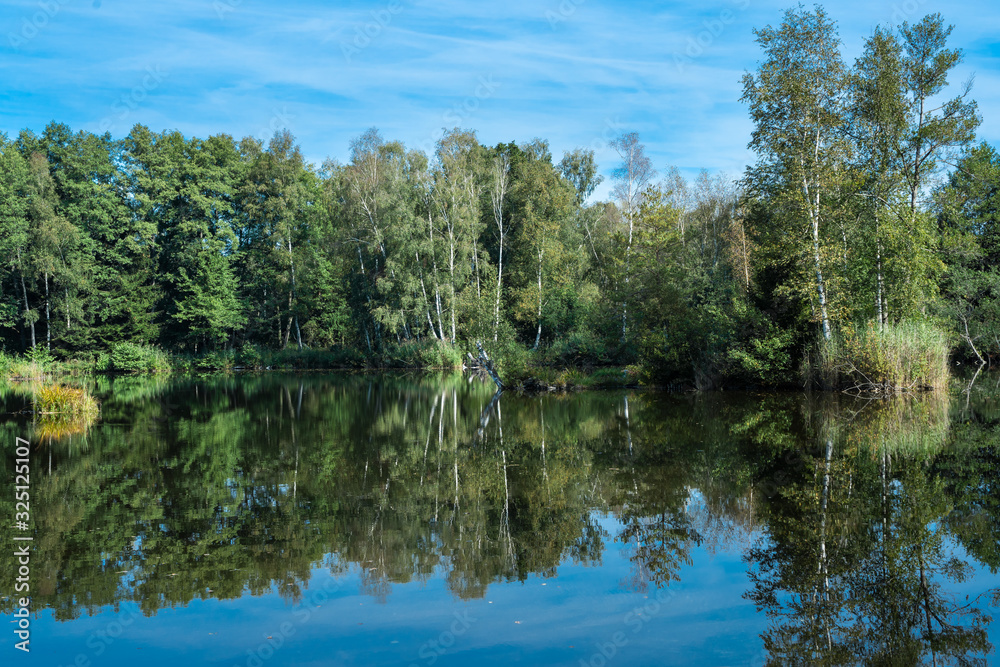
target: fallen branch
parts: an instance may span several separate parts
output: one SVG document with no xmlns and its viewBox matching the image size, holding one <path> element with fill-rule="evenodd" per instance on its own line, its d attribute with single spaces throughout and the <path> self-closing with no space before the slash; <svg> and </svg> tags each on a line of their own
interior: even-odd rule
<svg viewBox="0 0 1000 667">
<path fill-rule="evenodd" d="M 481 340 L 476 343 L 479 353 L 478 360 L 482 369 L 484 369 L 495 383 L 499 392 L 504 391 L 504 386 L 495 369 L 492 362 L 489 358 L 482 345 Z"/>
</svg>

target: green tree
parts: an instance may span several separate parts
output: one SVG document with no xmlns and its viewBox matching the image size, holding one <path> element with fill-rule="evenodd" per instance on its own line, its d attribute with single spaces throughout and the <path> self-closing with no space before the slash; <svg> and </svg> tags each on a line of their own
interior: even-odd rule
<svg viewBox="0 0 1000 667">
<path fill-rule="evenodd" d="M 29 171 L 26 163 L 16 148 L 4 135 L 0 134 L 0 258 L 4 271 L 3 280 L 0 284 L 0 289 L 5 288 L 0 316 L 0 324 L 6 327 L 16 327 L 18 311 L 22 313 L 24 324 L 30 328 L 32 349 L 36 343 L 34 324 L 38 316 L 30 307 L 26 283 L 26 275 L 29 270 L 27 261 L 29 237 L 28 207 Z M 16 294 L 19 287 L 21 295 Z"/>
<path fill-rule="evenodd" d="M 1000 354 L 1000 196 L 997 192 L 997 184 L 1000 180 L 1000 156 L 992 146 L 984 142 L 971 150 L 959 161 L 948 182 L 938 191 L 936 196 L 943 251 L 948 267 L 942 285 L 942 313 L 952 321 L 956 332 L 979 361 L 984 361 L 983 356 Z"/>
<path fill-rule="evenodd" d="M 184 349 L 195 351 L 215 348 L 226 344 L 245 320 L 232 260 L 236 249 L 236 236 L 233 229 L 234 195 L 241 165 L 237 148 L 231 137 L 222 134 L 205 140 L 194 138 L 187 140 L 177 132 L 154 135 L 137 126 L 130 137 L 132 158 L 140 168 L 137 174 L 138 198 L 143 216 L 156 224 L 163 295 L 162 306 L 165 339 Z"/>
<path fill-rule="evenodd" d="M 844 113 L 845 69 L 840 53 L 840 41 L 834 24 L 819 6 L 811 11 L 802 8 L 786 10 L 783 22 L 778 28 L 768 27 L 754 31 L 766 57 L 755 74 L 744 74 L 742 101 L 748 104 L 754 129 L 749 147 L 758 155 L 758 162 L 747 169 L 745 181 L 750 194 L 781 210 L 781 215 L 770 219 L 786 227 L 780 234 L 790 239 L 789 248 L 804 275 L 813 276 L 797 287 L 804 294 L 809 294 L 824 337 L 829 339 L 832 334 L 828 272 L 825 247 L 835 221 L 831 219 L 839 194 L 846 149 L 841 132 Z"/>
</svg>

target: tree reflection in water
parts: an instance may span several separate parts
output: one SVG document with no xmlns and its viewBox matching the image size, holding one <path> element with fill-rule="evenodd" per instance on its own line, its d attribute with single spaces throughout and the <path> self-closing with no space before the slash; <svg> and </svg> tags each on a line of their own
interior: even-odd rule
<svg viewBox="0 0 1000 667">
<path fill-rule="evenodd" d="M 554 575 L 563 561 L 599 565 L 606 550 L 617 543 L 632 562 L 624 588 L 646 591 L 683 580 L 697 550 L 743 552 L 752 584 L 745 595 L 770 619 L 763 641 L 772 664 L 941 664 L 974 662 L 986 653 L 989 597 L 957 598 L 955 591 L 975 569 L 1000 567 L 1000 495 L 996 486 L 998 454 L 996 392 L 984 383 L 953 402 L 939 396 L 869 402 L 836 396 L 711 394 L 687 396 L 611 392 L 521 397 L 455 378 L 266 375 L 207 379 L 100 379 L 94 389 L 102 399 L 102 420 L 85 433 L 39 436 L 32 503 L 37 533 L 37 604 L 67 620 L 127 601 L 137 602 L 146 614 L 199 599 L 260 595 L 276 589 L 289 601 L 299 600 L 317 564 L 338 575 L 356 571 L 364 593 L 382 602 L 391 600 L 394 585 L 440 577 L 458 599 L 482 598 L 493 583 Z M 15 420 L 0 423 L 5 448 L 33 425 Z M 12 487 L 0 490 L 0 510 L 13 509 Z M 1 559 L 0 578 L 14 578 L 10 559 Z M 0 402 L 17 402 L 16 390 L 0 389 Z M 615 535 L 603 528 L 605 515 L 614 517 Z M 3 459 L 7 474 L 13 465 L 12 450 Z"/>
</svg>

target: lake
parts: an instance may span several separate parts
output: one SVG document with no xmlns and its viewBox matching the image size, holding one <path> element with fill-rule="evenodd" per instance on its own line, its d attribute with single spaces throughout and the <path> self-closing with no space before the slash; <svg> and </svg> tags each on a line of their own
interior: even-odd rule
<svg viewBox="0 0 1000 667">
<path fill-rule="evenodd" d="M 2 447 L 0 613 L 16 622 L 18 563 L 9 552 L 30 543 L 30 654 L 15 649 L 17 624 L 4 631 L 3 665 L 299 665 L 712 665 L 996 663 L 1000 629 L 994 620 L 1000 585 L 999 377 L 982 377 L 969 392 L 870 401 L 839 394 L 674 394 L 622 391 L 495 397 L 491 386 L 459 376 L 409 375 L 266 374 L 199 378 L 98 378 L 89 385 L 102 404 L 100 421 L 88 428 L 53 428 L 14 413 L 31 402 L 24 386 L 0 389 Z M 14 519 L 16 437 L 30 441 L 30 528 L 19 531 Z"/>
</svg>

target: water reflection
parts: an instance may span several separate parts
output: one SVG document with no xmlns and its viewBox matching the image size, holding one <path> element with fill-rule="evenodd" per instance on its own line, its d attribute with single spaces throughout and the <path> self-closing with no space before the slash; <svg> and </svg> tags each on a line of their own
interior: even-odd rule
<svg viewBox="0 0 1000 667">
<path fill-rule="evenodd" d="M 356 567 L 365 593 L 380 602 L 391 602 L 394 585 L 441 577 L 456 599 L 481 599 L 493 584 L 555 574 L 561 562 L 598 566 L 610 544 L 625 547 L 633 567 L 622 587 L 643 592 L 684 580 L 697 547 L 743 552 L 752 584 L 746 595 L 770 621 L 763 642 L 773 664 L 944 664 L 982 657 L 988 649 L 990 591 L 980 590 L 965 600 L 963 584 L 974 572 L 1000 567 L 1000 494 L 996 488 L 998 411 L 991 386 L 983 383 L 951 402 L 941 395 L 891 401 L 865 401 L 841 396 L 603 393 L 534 397 L 494 396 L 491 387 L 457 378 L 268 375 L 204 379 L 99 379 L 93 389 L 102 399 L 101 421 L 85 433 L 47 434 L 22 417 L 0 423 L 4 447 L 26 433 L 33 437 L 36 608 L 47 607 L 64 620 L 130 601 L 148 615 L 198 599 L 231 599 L 278 590 L 289 601 L 299 600 L 317 563 L 337 574 Z M 0 558 L 0 580 L 13 581 L 13 561 Z M 0 490 L 0 510 L 13 511 L 12 488 Z M 612 514 L 620 527 L 610 534 L 598 518 Z M 0 392 L 7 413 L 18 396 Z M 12 474 L 12 449 L 4 459 L 5 473 Z M 0 609 L 9 614 L 13 600 L 2 599 Z"/>
</svg>

